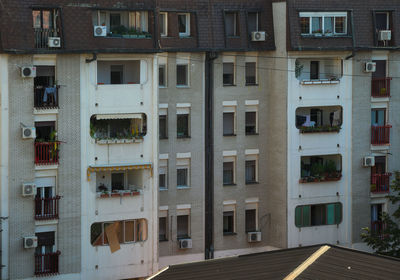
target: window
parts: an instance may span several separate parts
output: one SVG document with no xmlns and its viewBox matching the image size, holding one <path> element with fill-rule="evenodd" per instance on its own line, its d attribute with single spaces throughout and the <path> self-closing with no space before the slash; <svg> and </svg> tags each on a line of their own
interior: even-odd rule
<svg viewBox="0 0 400 280">
<path fill-rule="evenodd" d="M 51 253 L 55 252 L 55 234 L 54 230 L 49 232 L 43 232 L 37 233 L 35 234 L 38 240 L 38 245 L 35 249 L 35 253 L 39 255 Z"/>
<path fill-rule="evenodd" d="M 177 238 L 180 239 L 186 238 L 190 238 L 190 209 L 177 209 Z"/>
<path fill-rule="evenodd" d="M 168 210 L 164 210 L 159 212 L 159 241 L 167 241 L 168 239 Z"/>
<path fill-rule="evenodd" d="M 384 30 L 390 30 L 390 13 L 388 12 L 376 12 L 375 15 L 375 26 L 377 31 Z"/>
<path fill-rule="evenodd" d="M 374 126 L 385 126 L 386 122 L 386 109 L 382 108 L 383 109 L 372 109 L 371 112 L 371 125 Z"/>
<path fill-rule="evenodd" d="M 123 84 L 123 65 L 111 65 L 110 76 L 111 85 L 112 84 Z"/>
<path fill-rule="evenodd" d="M 109 240 L 118 240 L 118 243 L 125 243 L 138 242 L 147 240 L 148 225 L 146 219 L 138 219 L 136 220 L 115 221 L 109 222 L 105 222 L 95 223 L 91 225 L 91 242 L 92 246 L 109 245 Z"/>
<path fill-rule="evenodd" d="M 167 125 L 168 121 L 167 120 L 167 115 L 160 115 L 159 118 L 159 139 L 166 139 L 168 138 Z"/>
<path fill-rule="evenodd" d="M 226 12 L 225 15 L 225 28 L 226 36 L 230 37 L 239 36 L 239 16 L 237 12 Z"/>
<path fill-rule="evenodd" d="M 160 190 L 164 190 L 168 189 L 168 159 L 160 159 L 159 162 L 159 188 Z"/>
<path fill-rule="evenodd" d="M 258 200 L 257 198 L 256 202 L 246 202 L 249 200 L 246 200 L 245 219 L 245 231 L 248 232 L 254 232 L 258 231 Z M 254 201 L 254 199 L 250 199 L 253 201 Z"/>
<path fill-rule="evenodd" d="M 246 85 L 256 85 L 257 81 L 256 80 L 256 63 L 254 62 L 246 62 L 245 67 L 245 71 Z"/>
<path fill-rule="evenodd" d="M 176 166 L 177 170 L 177 187 L 180 188 L 186 188 L 190 186 L 190 158 L 177 158 Z"/>
<path fill-rule="evenodd" d="M 56 15 L 54 10 L 34 10 L 32 11 L 33 21 L 33 27 L 35 28 L 50 29 L 54 28 L 54 19 L 55 15 Z"/>
<path fill-rule="evenodd" d="M 183 14 L 178 14 L 178 26 L 179 36 L 182 37 L 186 37 L 190 36 L 190 14 L 188 13 L 181 13 Z"/>
<path fill-rule="evenodd" d="M 246 184 L 253 183 L 257 182 L 257 160 L 246 160 L 245 165 L 246 180 Z"/>
<path fill-rule="evenodd" d="M 111 179 L 112 191 L 119 190 L 124 190 L 125 180 L 125 173 L 112 173 L 111 175 Z"/>
<path fill-rule="evenodd" d="M 236 227 L 235 222 L 236 218 L 235 215 L 236 209 L 236 205 L 234 204 L 225 204 L 225 202 L 224 201 L 223 210 L 223 234 L 226 235 L 230 235 L 235 233 L 236 231 Z"/>
<path fill-rule="evenodd" d="M 168 35 L 168 14 L 165 12 L 160 12 L 159 15 L 159 26 L 160 34 L 163 38 L 164 37 Z"/>
<path fill-rule="evenodd" d="M 347 12 L 328 12 L 324 13 L 312 12 L 301 12 L 300 15 L 300 20 L 301 34 L 306 35 L 327 36 L 338 35 L 342 35 L 347 34 Z"/>
<path fill-rule="evenodd" d="M 110 13 L 109 18 L 110 16 L 110 31 L 113 32 L 117 32 L 118 29 L 121 25 L 121 14 L 117 13 Z"/>
<path fill-rule="evenodd" d="M 258 105 L 246 105 L 245 120 L 245 129 L 246 135 L 253 135 L 258 134 Z M 248 101 L 249 104 L 257 104 L 258 102 L 259 101 L 253 102 Z"/>
<path fill-rule="evenodd" d="M 308 205 L 301 206 L 297 206 L 295 210 L 295 223 L 297 227 L 318 226 L 325 225 L 329 225 L 340 224 L 342 220 L 342 203 L 332 203 L 330 204 Z"/>
<path fill-rule="evenodd" d="M 136 32 L 140 32 L 144 33 L 148 32 L 148 11 L 132 11 L 134 12 L 129 12 L 129 29 L 131 30 L 135 30 Z"/>
<path fill-rule="evenodd" d="M 188 83 L 189 77 L 188 68 L 188 64 L 183 64 L 185 65 L 177 65 L 177 86 L 187 86 L 190 84 Z"/>
<path fill-rule="evenodd" d="M 231 156 L 224 157 L 223 168 L 223 185 L 234 185 L 236 181 L 236 176 L 235 172 L 236 166 L 236 157 L 232 156 Z"/>
<path fill-rule="evenodd" d="M 224 112 L 223 115 L 223 135 L 226 136 L 230 136 L 235 135 L 235 113 L 228 112 Z"/>
<path fill-rule="evenodd" d="M 234 63 L 223 63 L 223 84 L 224 86 L 229 85 L 234 85 Z"/>
<path fill-rule="evenodd" d="M 186 138 L 190 137 L 190 108 L 188 107 L 183 107 L 179 108 L 178 106 L 177 111 L 177 137 L 180 138 Z"/>
<path fill-rule="evenodd" d="M 159 87 L 166 87 L 166 65 L 159 65 Z"/>
<path fill-rule="evenodd" d="M 248 15 L 248 29 L 250 33 L 254 31 L 258 31 L 260 30 L 260 26 L 259 13 L 257 12 L 249 12 Z"/>
</svg>

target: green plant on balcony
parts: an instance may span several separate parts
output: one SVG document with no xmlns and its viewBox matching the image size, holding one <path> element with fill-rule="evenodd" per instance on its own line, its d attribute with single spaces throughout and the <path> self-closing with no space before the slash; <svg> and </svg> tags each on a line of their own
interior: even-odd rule
<svg viewBox="0 0 400 280">
<path fill-rule="evenodd" d="M 297 78 L 301 76 L 302 71 L 304 67 L 304 65 L 303 65 L 298 61 L 296 59 L 295 66 L 295 77 Z"/>
<path fill-rule="evenodd" d="M 383 88 L 380 88 L 380 95 L 386 95 L 387 93 L 387 91 L 385 87 L 381 87 Z"/>
<path fill-rule="evenodd" d="M 307 133 L 324 132 L 339 132 L 341 128 L 341 126 L 333 125 L 335 126 L 325 125 L 323 126 L 308 126 L 310 127 L 302 126 L 300 128 L 300 132 L 303 133 Z"/>
</svg>

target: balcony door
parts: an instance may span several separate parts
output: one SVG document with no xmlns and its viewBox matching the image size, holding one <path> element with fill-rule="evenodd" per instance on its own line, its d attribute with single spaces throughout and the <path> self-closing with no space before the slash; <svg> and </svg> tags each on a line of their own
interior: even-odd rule
<svg viewBox="0 0 400 280">
<path fill-rule="evenodd" d="M 42 218 L 50 215 L 54 215 L 54 212 L 56 209 L 55 201 L 51 199 L 55 197 L 55 177 L 41 177 L 35 179 L 35 184 L 37 188 L 37 191 L 35 199 L 36 200 L 35 207 L 35 217 Z"/>
<path fill-rule="evenodd" d="M 375 167 L 374 165 L 371 169 L 371 173 L 374 174 L 382 174 L 386 173 L 386 156 L 376 156 L 375 159 Z"/>
<path fill-rule="evenodd" d="M 385 78 L 386 76 L 386 60 L 374 60 L 373 62 L 377 63 L 376 64 L 376 71 L 372 73 L 372 78 Z"/>
<path fill-rule="evenodd" d="M 384 126 L 386 123 L 386 109 L 373 109 L 371 112 L 371 125 L 374 126 Z"/>
</svg>

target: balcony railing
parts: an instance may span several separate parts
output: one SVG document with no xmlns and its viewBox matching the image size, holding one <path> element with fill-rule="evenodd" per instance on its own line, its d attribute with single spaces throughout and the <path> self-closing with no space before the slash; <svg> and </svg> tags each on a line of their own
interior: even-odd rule
<svg viewBox="0 0 400 280">
<path fill-rule="evenodd" d="M 390 184 L 390 176 L 393 174 L 389 173 L 384 173 L 382 174 L 372 174 L 371 177 L 371 192 L 374 193 L 387 193 L 389 192 Z"/>
<path fill-rule="evenodd" d="M 59 103 L 57 102 L 59 101 L 58 94 L 58 87 L 39 87 L 34 89 L 34 106 L 35 108 L 44 109 L 49 109 L 58 108 Z"/>
<path fill-rule="evenodd" d="M 56 37 L 57 33 L 55 29 L 48 29 L 38 28 L 34 28 L 35 48 L 48 48 L 48 38 L 51 37 Z"/>
<path fill-rule="evenodd" d="M 371 90 L 372 88 L 371 95 L 371 96 L 375 98 L 386 97 L 390 97 L 390 80 L 393 79 L 389 77 L 385 77 L 383 78 L 372 78 L 371 85 Z"/>
<path fill-rule="evenodd" d="M 58 164 L 59 162 L 59 149 L 60 143 L 59 141 L 56 141 L 52 142 L 35 142 L 35 164 L 40 165 L 45 165 Z"/>
<path fill-rule="evenodd" d="M 44 198 L 36 198 L 35 201 L 35 219 L 38 220 L 43 220 L 58 219 L 59 211 L 59 204 L 60 196 L 54 196 L 56 197 Z"/>
<path fill-rule="evenodd" d="M 59 273 L 59 255 L 62 254 L 58 251 L 53 253 L 39 254 L 35 254 L 35 275 L 40 275 L 38 276 L 57 274 Z"/>
<path fill-rule="evenodd" d="M 390 128 L 393 126 L 389 125 L 384 125 L 386 126 L 372 126 L 371 129 L 371 144 L 374 145 L 389 145 L 390 143 Z"/>
</svg>

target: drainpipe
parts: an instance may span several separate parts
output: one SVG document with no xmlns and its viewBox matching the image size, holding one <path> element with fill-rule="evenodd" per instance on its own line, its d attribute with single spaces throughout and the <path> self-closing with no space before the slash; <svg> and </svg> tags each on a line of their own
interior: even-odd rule
<svg viewBox="0 0 400 280">
<path fill-rule="evenodd" d="M 86 59 L 86 63 L 90 63 L 97 60 L 97 54 L 95 53 L 93 53 L 93 57 L 90 59 Z"/>
<path fill-rule="evenodd" d="M 206 52 L 205 67 L 205 259 L 214 259 L 213 232 L 213 220 L 214 211 L 213 213 L 214 190 L 214 171 L 213 128 L 213 87 L 214 83 L 213 76 L 213 60 L 217 58 L 218 54 L 214 52 Z"/>
<path fill-rule="evenodd" d="M 352 36 L 352 54 L 346 57 L 345 60 L 347 60 L 355 56 L 356 42 L 355 36 L 354 23 L 353 14 L 353 10 L 351 10 L 350 12 L 351 18 L 350 16 L 351 20 Z"/>
</svg>

